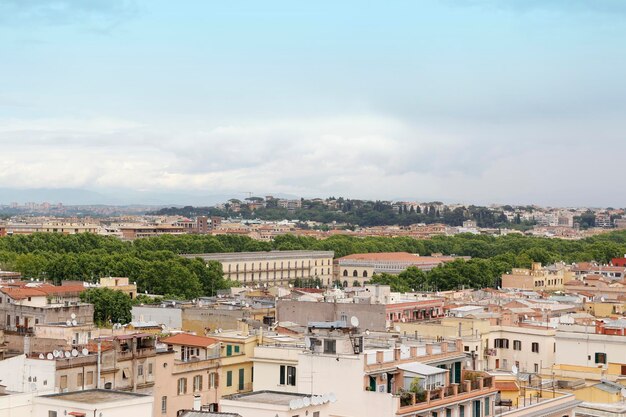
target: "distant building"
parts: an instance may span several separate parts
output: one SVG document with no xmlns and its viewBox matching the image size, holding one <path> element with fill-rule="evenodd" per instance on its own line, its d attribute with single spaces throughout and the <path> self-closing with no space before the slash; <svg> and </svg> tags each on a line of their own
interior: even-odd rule
<svg viewBox="0 0 626 417">
<path fill-rule="evenodd" d="M 295 251 L 246 252 L 199 254 L 187 254 L 182 256 L 189 258 L 202 258 L 205 262 L 212 261 L 221 262 L 225 278 L 247 285 L 267 284 L 267 286 L 284 285 L 296 279 L 312 279 L 319 278 L 324 285 L 330 285 L 333 276 L 332 267 L 334 253 L 330 251 Z"/>
<path fill-rule="evenodd" d="M 413 266 L 425 271 L 428 271 L 446 262 L 450 262 L 458 258 L 451 256 L 422 256 L 405 252 L 383 252 L 381 253 L 374 253 L 354 254 L 343 257 L 337 260 L 339 279 L 343 282 L 344 286 L 352 286 L 355 280 L 359 282 L 361 286 L 375 274 L 378 273 L 399 274 L 409 267 Z"/>
<path fill-rule="evenodd" d="M 139 238 L 151 237 L 168 234 L 182 234 L 186 233 L 186 228 L 184 227 L 168 225 L 136 225 L 134 226 L 121 226 L 119 229 L 124 240 L 133 240 Z"/>
<path fill-rule="evenodd" d="M 542 267 L 541 263 L 533 263 L 531 269 L 523 268 L 513 268 L 511 274 L 502 274 L 502 288 L 526 289 L 531 290 L 556 290 L 563 289 L 565 284 L 575 278 L 575 273 L 567 266 L 563 264 L 557 264 L 545 267 Z"/>
</svg>

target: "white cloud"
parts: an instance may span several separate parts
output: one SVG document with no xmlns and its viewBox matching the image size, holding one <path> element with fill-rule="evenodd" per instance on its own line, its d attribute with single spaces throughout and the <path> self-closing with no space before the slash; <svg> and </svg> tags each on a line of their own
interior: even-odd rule
<svg viewBox="0 0 626 417">
<path fill-rule="evenodd" d="M 624 146 L 601 136 L 592 143 L 583 140 L 589 132 L 574 125 L 561 131 L 561 136 L 549 137 L 560 128 L 545 124 L 541 126 L 521 126 L 513 131 L 510 126 L 453 126 L 425 127 L 408 124 L 396 119 L 373 115 L 357 115 L 350 117 L 253 121 L 244 124 L 193 129 L 175 129 L 123 120 L 102 118 L 82 120 L 10 120 L 0 124 L 0 141 L 3 157 L 0 161 L 0 187 L 77 187 L 91 189 L 230 193 L 243 191 L 285 193 L 307 196 L 341 195 L 370 198 L 415 197 L 471 202 L 516 202 L 587 201 L 587 197 L 603 200 L 602 192 L 610 188 L 597 181 L 597 169 L 604 170 L 607 178 L 621 175 L 618 165 L 595 166 L 591 177 L 584 168 L 593 166 L 590 156 L 604 145 Z M 580 194 L 586 187 L 594 187 L 594 194 Z M 570 141 L 563 137 L 563 131 L 570 135 Z"/>
</svg>

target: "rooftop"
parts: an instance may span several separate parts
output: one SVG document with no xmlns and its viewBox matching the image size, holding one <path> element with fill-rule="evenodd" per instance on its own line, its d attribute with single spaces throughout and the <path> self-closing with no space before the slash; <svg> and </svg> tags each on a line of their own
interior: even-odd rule
<svg viewBox="0 0 626 417">
<path fill-rule="evenodd" d="M 229 261 L 246 261 L 276 259 L 282 259 L 308 257 L 322 258 L 333 257 L 335 252 L 328 251 L 289 250 L 291 251 L 269 251 L 247 252 L 219 253 L 195 254 L 184 254 L 181 256 L 188 258 L 201 258 L 204 260 Z"/>
<path fill-rule="evenodd" d="M 166 344 L 177 345 L 192 346 L 205 348 L 220 342 L 216 339 L 188 334 L 180 333 L 173 336 L 162 339 L 161 338 L 161 342 Z"/>
<path fill-rule="evenodd" d="M 42 396 L 48 398 L 56 398 L 68 401 L 91 404 L 107 403 L 117 401 L 123 401 L 136 398 L 146 397 L 146 395 L 134 393 L 110 390 L 94 389 L 93 390 L 89 390 L 65 393 L 54 394 Z"/>
<path fill-rule="evenodd" d="M 449 256 L 421 256 L 417 254 L 413 254 L 406 252 L 382 252 L 380 253 L 371 253 L 353 254 L 339 258 L 339 261 L 353 260 L 364 261 L 381 261 L 404 262 L 416 263 L 439 262 L 450 261 L 456 258 Z"/>
<path fill-rule="evenodd" d="M 301 398 L 310 397 L 310 395 L 305 394 L 268 391 L 257 391 L 245 394 L 237 394 L 226 397 L 224 399 L 247 402 L 251 402 L 285 406 L 289 406 L 292 400 Z"/>
</svg>

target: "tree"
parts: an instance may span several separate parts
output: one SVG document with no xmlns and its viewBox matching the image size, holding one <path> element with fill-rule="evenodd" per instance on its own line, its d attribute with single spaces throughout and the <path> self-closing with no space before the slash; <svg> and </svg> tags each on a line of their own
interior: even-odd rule
<svg viewBox="0 0 626 417">
<path fill-rule="evenodd" d="M 131 311 L 132 305 L 130 296 L 126 293 L 108 288 L 92 288 L 80 294 L 81 301 L 93 304 L 94 308 L 94 322 L 99 325 L 108 325 L 114 323 L 127 324 L 131 319 Z"/>
</svg>

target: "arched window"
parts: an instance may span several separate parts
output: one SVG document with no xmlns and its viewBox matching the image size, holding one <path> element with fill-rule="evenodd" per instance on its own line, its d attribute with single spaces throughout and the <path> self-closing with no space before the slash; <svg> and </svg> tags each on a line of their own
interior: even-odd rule
<svg viewBox="0 0 626 417">
<path fill-rule="evenodd" d="M 343 271 L 343 276 L 347 277 L 348 275 L 348 271 L 346 270 Z"/>
<path fill-rule="evenodd" d="M 358 272 L 359 271 L 355 270 L 353 272 L 353 277 L 358 277 Z"/>
<path fill-rule="evenodd" d="M 367 271 L 364 271 L 363 273 L 363 277 L 368 277 L 368 275 Z"/>
<path fill-rule="evenodd" d="M 344 280 L 343 283 L 343 288 L 347 288 L 348 286 L 348 282 Z"/>
</svg>

